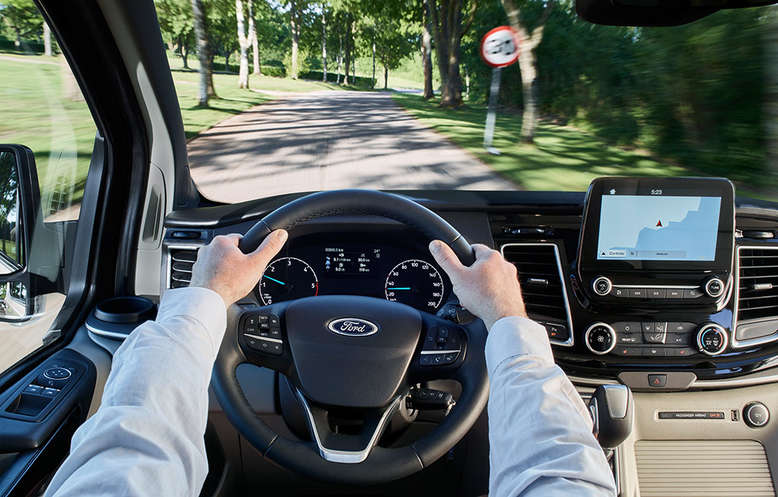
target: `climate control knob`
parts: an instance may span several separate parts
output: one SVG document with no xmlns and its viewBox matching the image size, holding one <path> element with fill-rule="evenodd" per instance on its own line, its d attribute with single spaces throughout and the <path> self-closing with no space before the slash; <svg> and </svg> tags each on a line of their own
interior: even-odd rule
<svg viewBox="0 0 778 497">
<path fill-rule="evenodd" d="M 721 325 L 710 323 L 702 326 L 699 330 L 697 336 L 697 344 L 700 351 L 708 355 L 713 356 L 720 354 L 728 347 L 728 335 L 725 329 Z"/>
<path fill-rule="evenodd" d="M 603 355 L 612 351 L 616 344 L 617 338 L 614 330 L 610 325 L 600 322 L 592 325 L 588 328 L 585 334 L 584 340 L 587 347 L 592 353 L 599 355 Z"/>
</svg>

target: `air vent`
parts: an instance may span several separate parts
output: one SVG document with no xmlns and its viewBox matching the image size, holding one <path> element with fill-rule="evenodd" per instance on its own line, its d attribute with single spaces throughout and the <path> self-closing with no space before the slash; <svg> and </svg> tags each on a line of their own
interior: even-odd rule
<svg viewBox="0 0 778 497">
<path fill-rule="evenodd" d="M 512 243 L 503 245 L 501 249 L 503 256 L 517 267 L 527 312 L 530 318 L 545 325 L 551 342 L 560 345 L 573 346 L 573 333 L 568 301 L 558 247 L 550 243 Z"/>
<path fill-rule="evenodd" d="M 778 328 L 778 247 L 738 247 L 738 286 L 736 306 L 736 316 L 737 322 L 735 346 L 747 346 L 765 342 L 777 338 Z"/>
<path fill-rule="evenodd" d="M 191 249 L 170 249 L 170 275 L 169 288 L 177 288 L 189 286 L 191 279 L 192 268 L 197 257 L 197 250 Z"/>
</svg>

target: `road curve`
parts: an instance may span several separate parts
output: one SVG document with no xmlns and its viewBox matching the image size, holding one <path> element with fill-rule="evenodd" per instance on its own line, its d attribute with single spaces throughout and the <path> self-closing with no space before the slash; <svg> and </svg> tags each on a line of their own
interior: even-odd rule
<svg viewBox="0 0 778 497">
<path fill-rule="evenodd" d="M 238 202 L 283 193 L 344 188 L 514 190 L 516 186 L 467 153 L 421 123 L 396 104 L 388 92 L 322 91 L 293 96 L 261 105 L 221 122 L 188 143 L 189 157 L 192 176 L 201 192 L 209 199 L 224 202 Z"/>
</svg>

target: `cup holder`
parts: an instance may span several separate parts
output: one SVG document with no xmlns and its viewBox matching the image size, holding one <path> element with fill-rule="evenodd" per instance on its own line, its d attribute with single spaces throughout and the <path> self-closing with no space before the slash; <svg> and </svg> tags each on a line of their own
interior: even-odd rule
<svg viewBox="0 0 778 497">
<path fill-rule="evenodd" d="M 133 296 L 122 296 L 107 299 L 97 304 L 88 317 L 86 323 L 87 329 L 92 333 L 110 338 L 123 340 L 128 335 L 139 325 L 148 320 L 156 318 L 156 304 L 148 298 Z"/>
</svg>

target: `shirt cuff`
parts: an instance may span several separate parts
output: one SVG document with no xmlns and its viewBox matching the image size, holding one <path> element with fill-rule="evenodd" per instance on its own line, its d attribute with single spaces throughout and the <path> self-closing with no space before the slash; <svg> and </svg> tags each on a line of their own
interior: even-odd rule
<svg viewBox="0 0 778 497">
<path fill-rule="evenodd" d="M 501 362 L 509 358 L 520 355 L 534 356 L 551 365 L 555 363 L 545 327 L 529 318 L 516 316 L 503 317 L 493 325 L 487 337 L 485 352 L 488 372 L 490 377 Z"/>
<path fill-rule="evenodd" d="M 166 320 L 170 320 L 179 317 L 186 317 L 200 323 L 206 330 L 216 350 L 219 348 L 226 328 L 226 309 L 224 301 L 220 295 L 214 291 L 203 287 L 186 287 L 166 290 L 160 302 L 156 321 L 163 324 Z"/>
</svg>

